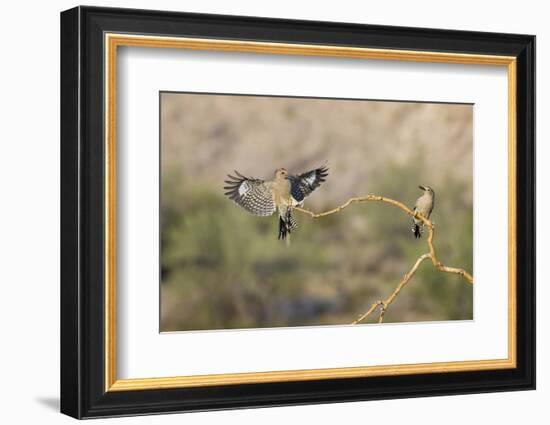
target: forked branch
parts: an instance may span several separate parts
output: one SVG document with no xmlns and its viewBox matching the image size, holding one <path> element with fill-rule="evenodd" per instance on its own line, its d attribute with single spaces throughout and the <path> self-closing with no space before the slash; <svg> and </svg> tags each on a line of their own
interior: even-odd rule
<svg viewBox="0 0 550 425">
<path fill-rule="evenodd" d="M 416 212 L 410 209 L 401 202 L 381 196 L 375 195 L 368 195 L 363 197 L 355 197 L 350 199 L 345 203 L 331 210 L 320 213 L 314 213 L 308 210 L 298 207 L 294 209 L 308 215 L 314 219 L 324 217 L 341 211 L 354 203 L 375 202 L 382 202 L 396 207 L 400 209 L 410 216 L 422 221 L 429 231 L 427 241 L 429 252 L 422 255 L 418 258 L 412 268 L 403 277 L 391 295 L 384 300 L 380 300 L 372 304 L 370 308 L 356 320 L 351 324 L 357 324 L 364 320 L 379 308 L 379 323 L 382 323 L 384 315 L 389 307 L 401 291 L 407 284 L 416 272 L 421 263 L 429 257 L 433 266 L 438 270 L 442 272 L 456 274 L 464 278 L 468 283 L 473 284 L 474 280 L 471 274 L 460 268 L 450 267 L 444 265 L 437 257 L 433 241 L 434 240 L 435 228 L 433 222 Z"/>
</svg>

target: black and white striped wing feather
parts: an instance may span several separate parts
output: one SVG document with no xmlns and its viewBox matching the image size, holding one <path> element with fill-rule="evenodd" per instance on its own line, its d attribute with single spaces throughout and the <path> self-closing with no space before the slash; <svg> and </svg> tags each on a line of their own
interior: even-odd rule
<svg viewBox="0 0 550 425">
<path fill-rule="evenodd" d="M 326 165 L 296 176 L 289 176 L 288 178 L 291 183 L 291 195 L 297 202 L 301 202 L 318 187 L 324 182 L 328 174 L 328 168 Z"/>
<path fill-rule="evenodd" d="M 274 201 L 270 183 L 262 180 L 246 177 L 235 171 L 236 176 L 228 175 L 229 179 L 224 182 L 228 185 L 223 188 L 226 190 L 225 194 L 238 205 L 254 215 L 261 216 L 270 216 L 275 212 L 276 208 Z"/>
</svg>

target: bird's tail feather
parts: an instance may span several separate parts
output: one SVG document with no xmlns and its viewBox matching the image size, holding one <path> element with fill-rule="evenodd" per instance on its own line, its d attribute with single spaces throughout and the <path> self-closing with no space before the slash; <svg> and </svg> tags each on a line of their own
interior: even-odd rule
<svg viewBox="0 0 550 425">
<path fill-rule="evenodd" d="M 420 224 L 413 222 L 413 224 L 411 228 L 411 230 L 413 233 L 415 238 L 417 238 L 417 239 L 422 237 L 422 228 Z"/>
<path fill-rule="evenodd" d="M 285 239 L 287 234 L 287 229 L 286 224 L 282 217 L 280 215 L 279 218 L 279 230 L 278 239 Z"/>
<path fill-rule="evenodd" d="M 297 229 L 298 225 L 297 221 L 295 219 L 291 214 L 291 210 L 289 209 L 284 218 L 284 220 L 282 216 L 279 216 L 279 232 L 278 239 L 285 239 L 289 236 L 292 231 Z"/>
</svg>

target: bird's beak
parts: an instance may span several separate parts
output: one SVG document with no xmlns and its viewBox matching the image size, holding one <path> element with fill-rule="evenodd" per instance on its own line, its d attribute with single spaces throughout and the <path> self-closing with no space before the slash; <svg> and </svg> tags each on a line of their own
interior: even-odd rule
<svg viewBox="0 0 550 425">
<path fill-rule="evenodd" d="M 418 186 L 421 190 L 426 191 L 427 191 L 427 188 L 421 185 Z"/>
</svg>

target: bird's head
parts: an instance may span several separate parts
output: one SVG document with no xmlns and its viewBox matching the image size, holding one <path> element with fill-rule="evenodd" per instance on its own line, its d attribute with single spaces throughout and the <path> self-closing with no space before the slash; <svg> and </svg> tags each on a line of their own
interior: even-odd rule
<svg viewBox="0 0 550 425">
<path fill-rule="evenodd" d="M 418 187 L 425 192 L 433 196 L 434 194 L 434 192 L 432 188 L 428 186 L 419 185 Z"/>
<path fill-rule="evenodd" d="M 288 173 L 286 169 L 284 168 L 278 168 L 275 172 L 275 177 L 278 178 L 286 178 L 288 175 Z"/>
</svg>

